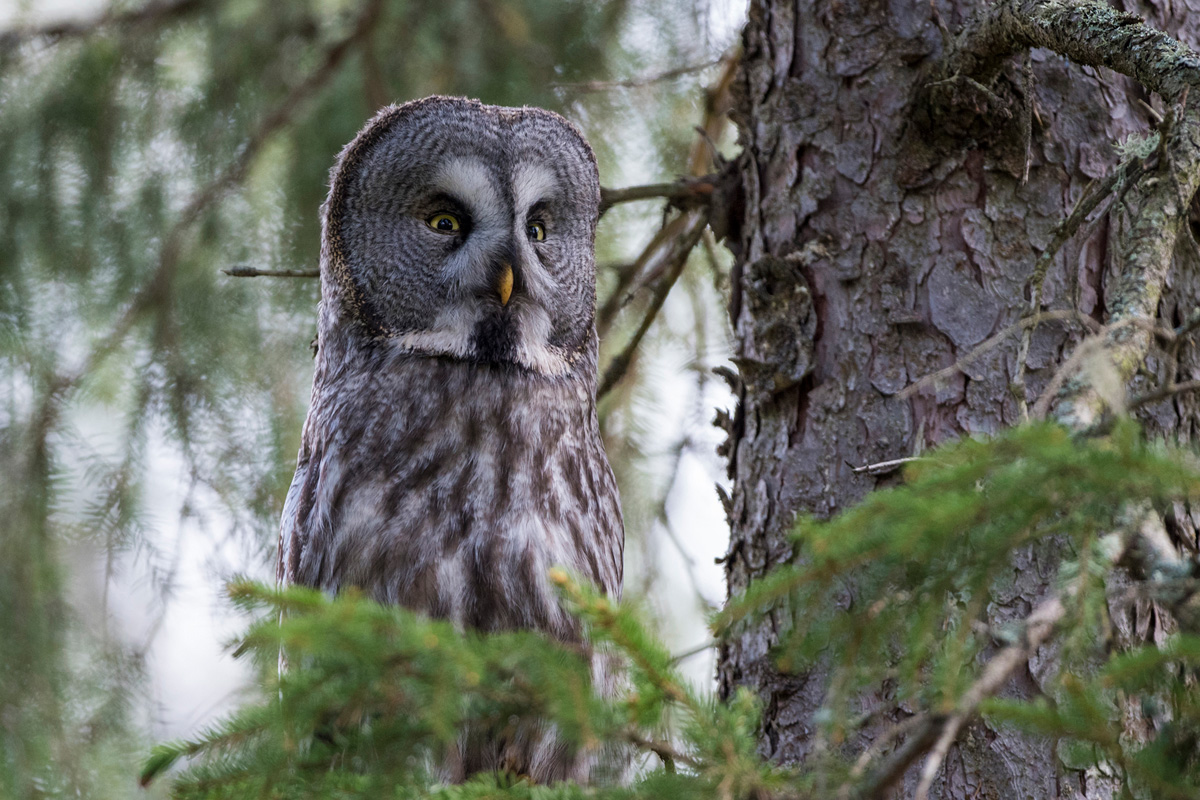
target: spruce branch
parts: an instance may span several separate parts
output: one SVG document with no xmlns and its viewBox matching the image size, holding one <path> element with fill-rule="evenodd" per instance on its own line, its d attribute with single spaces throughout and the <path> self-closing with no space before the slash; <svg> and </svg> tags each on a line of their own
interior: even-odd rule
<svg viewBox="0 0 1200 800">
<path fill-rule="evenodd" d="M 383 5 L 383 0 L 366 0 L 363 9 L 351 31 L 326 49 L 318 66 L 291 89 L 280 103 L 267 113 L 233 159 L 219 175 L 195 193 L 182 210 L 165 236 L 156 268 L 114 324 L 73 371 L 57 374 L 50 379 L 39 417 L 48 425 L 57 418 L 58 408 L 83 379 L 120 347 L 144 313 L 158 305 L 169 305 L 171 288 L 187 236 L 206 210 L 242 181 L 262 148 L 277 132 L 287 126 L 309 99 L 328 83 L 353 48 L 371 32 Z"/>
</svg>

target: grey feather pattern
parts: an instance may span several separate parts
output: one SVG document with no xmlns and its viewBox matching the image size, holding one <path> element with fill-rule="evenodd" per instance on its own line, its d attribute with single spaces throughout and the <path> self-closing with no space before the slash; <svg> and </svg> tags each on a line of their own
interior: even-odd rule
<svg viewBox="0 0 1200 800">
<path fill-rule="evenodd" d="M 549 584 L 548 568 L 561 564 L 619 598 L 622 576 L 623 527 L 616 485 L 603 449 L 597 418 L 594 237 L 599 195 L 595 158 L 580 133 L 559 116 L 537 109 L 506 109 L 440 96 L 382 110 L 343 152 L 334 169 L 323 221 L 322 292 L 313 393 L 298 462 L 281 521 L 279 576 L 283 580 L 335 592 L 354 585 L 376 598 L 486 631 L 531 628 L 568 641 L 580 636 Z M 543 782 L 582 775 L 581 761 L 544 730 L 525 730 L 505 741 L 476 734 L 448 761 L 452 779 L 483 769 L 511 768 Z M 452 214 L 462 228 L 447 236 L 427 223 L 439 211 Z M 497 277 L 508 267 L 515 276 L 511 300 L 496 293 Z M 529 233 L 535 221 L 545 230 L 544 241 Z"/>
</svg>

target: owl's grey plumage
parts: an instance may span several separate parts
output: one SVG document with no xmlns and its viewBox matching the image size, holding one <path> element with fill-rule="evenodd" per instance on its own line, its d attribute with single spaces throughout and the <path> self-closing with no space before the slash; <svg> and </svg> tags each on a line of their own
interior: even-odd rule
<svg viewBox="0 0 1200 800">
<path fill-rule="evenodd" d="M 562 117 L 540 109 L 495 107 L 460 98 L 432 97 L 381 110 L 339 155 L 323 212 L 318 348 L 311 405 L 281 525 L 279 578 L 329 591 L 358 586 L 373 597 L 487 631 L 529 627 L 566 640 L 579 636 L 548 582 L 549 567 L 561 564 L 619 597 L 622 577 L 623 529 L 616 486 L 604 452 L 597 423 L 594 236 L 600 202 L 596 160 L 584 137 Z M 545 781 L 575 776 L 571 759 L 551 740 L 523 740 L 460 752 L 456 775 L 503 766 Z"/>
</svg>

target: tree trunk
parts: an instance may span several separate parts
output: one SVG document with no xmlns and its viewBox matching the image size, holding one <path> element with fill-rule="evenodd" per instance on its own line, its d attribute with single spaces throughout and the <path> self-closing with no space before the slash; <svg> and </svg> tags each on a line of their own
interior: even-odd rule
<svg viewBox="0 0 1200 800">
<path fill-rule="evenodd" d="M 1138 84 L 1111 71 L 1078 66 L 1044 49 L 1011 60 L 989 91 L 958 81 L 960 104 L 949 117 L 931 124 L 919 100 L 946 45 L 927 0 L 752 1 L 735 108 L 744 148 L 740 176 L 744 207 L 740 229 L 729 239 L 737 257 L 731 302 L 741 401 L 728 429 L 731 541 L 725 564 L 731 598 L 776 565 L 804 555 L 790 537 L 798 511 L 826 518 L 897 478 L 895 473 L 872 475 L 852 468 L 913 455 L 940 442 L 1018 424 L 1082 336 L 1080 326 L 1060 320 L 1040 323 L 1031 337 L 1024 370 L 1018 370 L 1019 333 L 941 382 L 902 399 L 901 389 L 953 362 L 1030 312 L 1032 266 L 1089 182 L 1110 173 L 1122 159 L 1115 144 L 1154 126 L 1147 103 L 1163 106 Z M 960 736 L 930 796 L 984 798 L 1105 797 L 1113 789 L 1099 775 L 1073 771 L 1058 759 L 1053 744 L 978 724 Z M 780 673 L 770 655 L 788 621 L 775 613 L 721 644 L 718 677 L 723 697 L 741 685 L 754 689 L 764 702 L 761 750 L 784 763 L 800 763 L 815 749 L 825 681 L 820 669 L 801 675 Z M 1105 214 L 1064 244 L 1045 277 L 1042 308 L 1079 310 L 1101 322 L 1111 312 L 1114 226 Z M 1046 593 L 1057 567 L 1057 553 L 1034 549 L 1014 559 L 1014 582 L 988 606 L 991 623 L 1024 617 Z M 1200 35 L 1200 1 L 1153 0 L 1125 5 L 1150 25 L 1194 46 Z M 1140 410 L 1149 434 L 1191 437 L 1200 421 L 1196 399 L 1180 394 Z M 1200 288 L 1192 255 L 1176 255 L 1158 313 L 1171 326 L 1195 307 Z M 1011 681 L 1008 693 L 1033 697 L 1047 668 L 1044 653 Z M 941 22 L 956 32 L 979 2 L 940 0 Z M 893 723 L 907 716 L 882 687 L 862 704 Z M 1156 385 L 1168 360 L 1153 354 L 1136 384 Z M 1192 347 L 1179 356 L 1179 381 L 1200 376 Z M 829 602 L 851 603 L 851 591 Z"/>
</svg>

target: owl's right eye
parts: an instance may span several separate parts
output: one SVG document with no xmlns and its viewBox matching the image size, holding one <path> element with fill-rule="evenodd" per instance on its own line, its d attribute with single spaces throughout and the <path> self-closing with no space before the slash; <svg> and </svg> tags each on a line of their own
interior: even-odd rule
<svg viewBox="0 0 1200 800">
<path fill-rule="evenodd" d="M 428 226 L 439 233 L 451 234 L 459 231 L 461 227 L 460 221 L 455 215 L 443 212 L 434 215 L 426 220 Z"/>
</svg>

